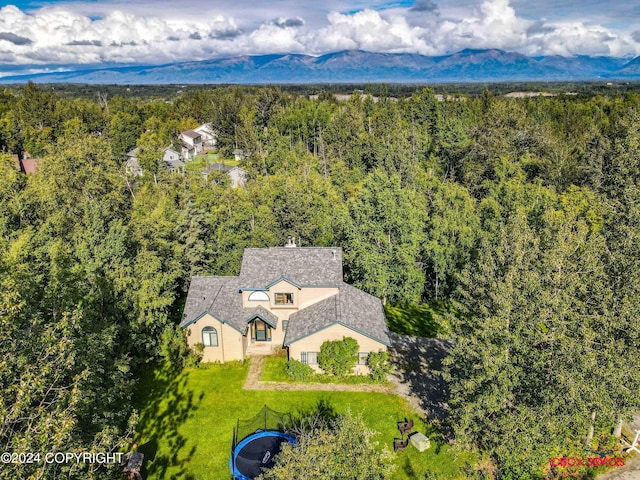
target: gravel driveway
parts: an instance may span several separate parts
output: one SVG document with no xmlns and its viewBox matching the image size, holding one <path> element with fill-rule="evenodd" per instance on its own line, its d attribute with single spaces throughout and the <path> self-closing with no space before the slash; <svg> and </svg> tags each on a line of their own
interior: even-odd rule
<svg viewBox="0 0 640 480">
<path fill-rule="evenodd" d="M 454 345 L 450 341 L 443 339 L 419 337 L 389 333 L 392 345 L 390 350 L 391 360 L 395 368 L 392 380 L 396 385 L 397 391 L 404 396 L 430 420 L 440 420 L 446 417 L 448 410 L 447 398 L 448 394 L 448 386 L 439 373 L 442 366 L 442 361 L 448 350 Z"/>
</svg>

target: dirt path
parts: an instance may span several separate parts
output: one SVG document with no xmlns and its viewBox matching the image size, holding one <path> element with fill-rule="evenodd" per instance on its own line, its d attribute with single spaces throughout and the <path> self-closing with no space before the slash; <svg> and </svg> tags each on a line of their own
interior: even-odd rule
<svg viewBox="0 0 640 480">
<path fill-rule="evenodd" d="M 441 376 L 442 362 L 452 345 L 450 341 L 443 339 L 418 337 L 389 333 L 392 345 L 389 351 L 394 369 L 392 380 L 396 386 L 398 394 L 407 398 L 410 403 L 427 418 L 431 420 L 442 420 L 448 415 L 448 386 Z"/>
<path fill-rule="evenodd" d="M 246 390 L 261 390 L 257 387 L 259 383 L 259 379 L 263 368 L 264 362 L 264 356 L 260 355 L 252 356 L 249 360 L 250 364 L 248 373 L 247 378 L 243 387 Z"/>
</svg>

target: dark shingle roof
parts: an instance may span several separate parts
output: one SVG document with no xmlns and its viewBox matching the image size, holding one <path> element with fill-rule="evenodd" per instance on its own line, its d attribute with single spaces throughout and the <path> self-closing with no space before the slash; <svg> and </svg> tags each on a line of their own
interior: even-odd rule
<svg viewBox="0 0 640 480">
<path fill-rule="evenodd" d="M 290 315 L 287 330 L 284 341 L 284 345 L 287 346 L 292 343 L 334 323 L 337 321 L 338 305 L 338 293 L 328 298 L 294 313 Z"/>
<path fill-rule="evenodd" d="M 213 171 L 217 171 L 226 172 L 232 169 L 232 167 L 227 166 L 223 164 L 217 163 L 212 163 L 206 167 L 203 173 L 207 174 Z"/>
<path fill-rule="evenodd" d="M 346 283 L 342 283 L 337 294 L 291 315 L 284 343 L 287 346 L 301 339 L 335 323 L 340 323 L 361 333 L 390 346 L 385 316 L 382 305 L 379 299 L 360 290 Z"/>
<path fill-rule="evenodd" d="M 339 320 L 346 325 L 354 327 L 361 332 L 381 341 L 387 345 L 390 345 L 386 320 L 383 307 L 380 299 L 346 283 L 342 283 L 339 294 Z"/>
<path fill-rule="evenodd" d="M 171 159 L 167 160 L 163 160 L 163 163 L 166 169 L 175 169 L 185 167 L 185 163 L 178 159 Z"/>
<path fill-rule="evenodd" d="M 194 139 L 201 136 L 201 134 L 192 130 L 188 130 L 181 132 L 183 136 L 188 137 Z"/>
<path fill-rule="evenodd" d="M 209 313 L 219 320 L 232 326 L 244 334 L 248 322 L 257 316 L 259 316 L 273 327 L 277 327 L 277 317 L 266 309 L 260 306 L 253 308 L 242 308 L 242 295 L 238 288 L 238 277 L 193 276 L 191 280 L 184 311 L 180 326 L 184 328 L 204 313 Z"/>
<path fill-rule="evenodd" d="M 302 287 L 319 286 L 338 286 L 342 284 L 343 276 L 341 249 L 336 247 L 276 247 L 260 249 L 250 248 L 245 249 L 239 279 L 242 288 L 263 288 L 274 281 L 284 277 Z"/>
<path fill-rule="evenodd" d="M 237 288 L 237 277 L 194 276 L 191 280 L 183 316 L 180 327 L 184 327 L 205 312 L 209 312 L 221 320 L 230 321 L 229 316 L 233 317 L 237 317 L 236 310 L 242 310 L 242 300 Z"/>
</svg>

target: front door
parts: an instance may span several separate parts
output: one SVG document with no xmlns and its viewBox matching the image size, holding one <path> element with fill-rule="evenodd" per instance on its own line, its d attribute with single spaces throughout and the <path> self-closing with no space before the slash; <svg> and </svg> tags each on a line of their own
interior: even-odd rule
<svg viewBox="0 0 640 480">
<path fill-rule="evenodd" d="M 271 341 L 271 327 L 260 319 L 255 319 L 251 324 L 251 339 L 255 341 Z"/>
</svg>

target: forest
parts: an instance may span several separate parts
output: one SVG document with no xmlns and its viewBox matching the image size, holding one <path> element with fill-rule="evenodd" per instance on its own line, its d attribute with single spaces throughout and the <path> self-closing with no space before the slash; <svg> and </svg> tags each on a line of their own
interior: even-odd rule
<svg viewBox="0 0 640 480">
<path fill-rule="evenodd" d="M 470 445 L 487 454 L 502 479 L 553 478 L 548 458 L 582 451 L 591 426 L 595 435 L 587 440 L 594 450 L 612 445 L 611 428 L 640 408 L 640 95 L 631 90 L 507 99 L 486 89 L 481 93 L 438 98 L 429 88 L 417 88 L 410 94 L 395 97 L 382 87 L 374 97 L 356 90 L 347 101 L 338 101 L 330 90 L 313 97 L 277 88 L 190 88 L 172 99 L 116 95 L 64 96 L 49 87 L 31 85 L 0 91 L 0 246 L 0 445 L 5 452 L 119 451 L 129 444 L 138 418 L 131 401 L 138 377 L 162 360 L 180 363 L 181 335 L 177 329 L 191 275 L 237 275 L 244 247 L 284 246 L 288 235 L 295 236 L 299 246 L 339 246 L 343 249 L 346 281 L 394 305 L 446 304 L 448 336 L 455 342 L 443 373 L 449 385 L 449 414 L 443 426 L 459 444 Z M 248 155 L 241 165 L 248 173 L 246 188 L 232 188 L 224 175 L 206 181 L 196 168 L 177 174 L 157 166 L 162 148 L 178 142 L 178 133 L 207 122 L 215 128 L 221 158 L 240 148 Z M 0 478 L 121 478 L 101 468 L 82 464 L 23 465 L 0 469 Z M 125 172 L 126 153 L 137 145 L 144 154 L 145 176 L 130 179 Z M 16 168 L 12 153 L 41 158 L 36 174 L 25 175 Z"/>
</svg>

